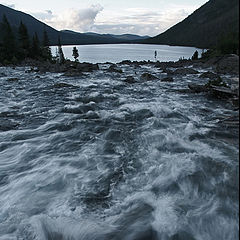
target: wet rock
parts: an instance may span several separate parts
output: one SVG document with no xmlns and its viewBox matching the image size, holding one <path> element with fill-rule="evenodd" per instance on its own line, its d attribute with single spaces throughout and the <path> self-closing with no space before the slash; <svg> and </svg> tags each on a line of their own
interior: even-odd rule
<svg viewBox="0 0 240 240">
<path fill-rule="evenodd" d="M 18 123 L 15 123 L 7 119 L 0 119 L 0 131 L 8 131 L 16 129 L 19 125 Z"/>
<path fill-rule="evenodd" d="M 221 74 L 239 74 L 239 56 L 232 54 L 230 54 L 223 57 L 217 62 L 216 67 L 216 71 Z"/>
<path fill-rule="evenodd" d="M 216 86 L 212 86 L 211 89 L 211 93 L 215 96 L 219 98 L 233 98 L 237 96 L 237 93 L 236 93 L 229 88 Z"/>
<path fill-rule="evenodd" d="M 132 114 L 127 114 L 125 117 L 126 121 L 141 121 L 145 119 L 153 117 L 154 115 L 150 110 L 146 109 L 142 109 L 137 111 L 130 113 Z"/>
<path fill-rule="evenodd" d="M 209 71 L 207 72 L 206 72 L 200 75 L 200 79 L 201 78 L 216 79 L 219 78 L 219 75 L 215 73 Z"/>
<path fill-rule="evenodd" d="M 122 64 L 129 65 L 133 63 L 129 60 L 125 60 L 119 63 Z"/>
<path fill-rule="evenodd" d="M 114 65 L 111 65 L 108 69 L 107 71 L 109 72 L 122 73 L 124 72 L 120 69 L 116 67 L 118 66 Z"/>
<path fill-rule="evenodd" d="M 199 72 L 191 68 L 180 68 L 176 70 L 172 73 L 179 75 L 195 74 L 196 74 L 200 73 Z"/>
<path fill-rule="evenodd" d="M 172 70 L 166 68 L 162 70 L 164 71 L 161 73 L 167 73 L 165 74 L 172 75 L 174 72 Z"/>
<path fill-rule="evenodd" d="M 144 81 L 150 81 L 158 79 L 157 77 L 149 73 L 145 73 L 141 75 L 141 80 Z"/>
<path fill-rule="evenodd" d="M 213 86 L 226 87 L 228 87 L 226 83 L 219 77 L 218 78 L 207 81 L 209 82 L 205 85 L 210 88 Z"/>
<path fill-rule="evenodd" d="M 228 117 L 220 121 L 220 123 L 229 127 L 239 127 L 239 114 L 238 114 L 234 116 Z"/>
<path fill-rule="evenodd" d="M 133 76 L 129 76 L 123 81 L 130 84 L 136 83 L 137 82 Z"/>
<path fill-rule="evenodd" d="M 0 77 L 5 77 L 8 76 L 4 73 L 0 72 Z"/>
<path fill-rule="evenodd" d="M 231 101 L 232 105 L 236 107 L 238 111 L 239 109 L 239 97 L 235 97 L 231 99 Z"/>
<path fill-rule="evenodd" d="M 174 82 L 174 81 L 173 77 L 168 77 L 161 79 L 161 82 Z"/>
<path fill-rule="evenodd" d="M 99 70 L 99 68 L 98 64 L 84 63 L 79 63 L 76 65 L 76 69 L 79 71 L 84 72 L 91 72 Z"/>
<path fill-rule="evenodd" d="M 85 75 L 83 73 L 77 70 L 70 70 L 66 72 L 65 71 L 64 76 L 69 77 L 82 77 Z"/>
<path fill-rule="evenodd" d="M 75 88 L 77 87 L 71 84 L 65 83 L 63 83 L 59 82 L 61 83 L 57 83 L 53 85 L 53 88 Z"/>
<path fill-rule="evenodd" d="M 11 82 L 15 82 L 19 80 L 19 78 L 8 78 L 7 81 Z"/>
<path fill-rule="evenodd" d="M 40 71 L 38 67 L 32 67 L 29 69 L 25 70 L 25 74 L 26 73 L 39 72 Z"/>
<path fill-rule="evenodd" d="M 171 240 L 195 240 L 195 239 L 191 234 L 184 231 L 180 232 L 176 234 L 173 236 L 172 236 Z"/>
<path fill-rule="evenodd" d="M 208 86 L 207 88 L 206 85 L 200 85 L 192 83 L 190 84 L 188 84 L 189 89 L 193 92 L 196 93 L 208 92 L 209 90 Z"/>
<path fill-rule="evenodd" d="M 115 141 L 113 142 L 118 142 L 122 140 L 121 134 L 122 135 L 120 130 L 110 130 L 107 134 L 106 136 L 106 140 Z"/>
</svg>

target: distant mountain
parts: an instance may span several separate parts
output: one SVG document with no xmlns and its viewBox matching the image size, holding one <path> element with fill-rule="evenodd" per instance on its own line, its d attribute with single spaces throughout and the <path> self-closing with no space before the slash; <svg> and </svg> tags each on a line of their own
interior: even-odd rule
<svg viewBox="0 0 240 240">
<path fill-rule="evenodd" d="M 216 45 L 219 39 L 224 36 L 228 34 L 232 34 L 239 35 L 239 0 L 211 0 L 205 4 L 181 22 L 171 28 L 165 32 L 157 36 L 143 41 L 144 43 L 157 44 L 177 45 L 182 46 L 193 46 L 203 48 L 209 48 Z"/>
<path fill-rule="evenodd" d="M 70 45 L 93 44 L 105 44 L 124 43 L 128 43 L 132 40 L 138 40 L 148 38 L 135 35 L 128 34 L 122 35 L 100 34 L 92 33 L 78 33 L 70 30 L 58 31 L 51 27 L 36 19 L 30 15 L 13 9 L 0 4 L 0 23 L 4 14 L 5 14 L 11 26 L 16 33 L 21 20 L 25 24 L 29 32 L 30 36 L 33 36 L 35 32 L 36 32 L 41 40 L 43 38 L 43 34 L 44 28 L 48 35 L 51 45 L 56 45 L 58 41 L 58 37 L 60 37 L 62 45 Z M 1 39 L 1 32 L 0 37 Z"/>
<path fill-rule="evenodd" d="M 149 36 L 142 36 L 131 34 L 113 35 L 115 34 L 99 34 L 88 32 L 85 34 L 92 35 L 97 36 L 97 35 L 99 36 L 112 37 L 112 38 L 126 41 L 130 41 L 141 40 L 149 38 Z"/>
</svg>

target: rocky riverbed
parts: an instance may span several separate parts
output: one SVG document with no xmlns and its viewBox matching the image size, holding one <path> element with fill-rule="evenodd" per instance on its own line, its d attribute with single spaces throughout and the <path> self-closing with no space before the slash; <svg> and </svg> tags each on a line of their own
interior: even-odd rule
<svg viewBox="0 0 240 240">
<path fill-rule="evenodd" d="M 126 61 L 116 64 L 107 63 L 103 64 L 76 63 L 68 62 L 62 65 L 34 62 L 27 62 L 21 66 L 7 67 L 0 67 L 0 240 L 22 239 L 29 240 L 65 239 L 70 240 L 207 240 L 232 240 L 238 238 L 239 186 L 239 114 L 238 110 L 239 84 L 238 56 L 230 55 L 205 62 L 200 61 L 156 62 L 134 62 Z"/>
</svg>

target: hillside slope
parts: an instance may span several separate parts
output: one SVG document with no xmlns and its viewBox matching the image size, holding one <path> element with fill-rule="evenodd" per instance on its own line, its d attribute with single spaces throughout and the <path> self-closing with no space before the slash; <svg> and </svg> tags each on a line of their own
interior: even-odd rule
<svg viewBox="0 0 240 240">
<path fill-rule="evenodd" d="M 50 45 L 56 45 L 58 42 L 58 36 L 60 36 L 62 45 L 71 45 L 92 44 L 104 44 L 123 43 L 127 43 L 132 39 L 129 39 L 129 35 L 124 36 L 124 35 L 120 36 L 116 35 L 116 36 L 109 34 L 98 34 L 94 33 L 92 34 L 82 33 L 78 33 L 71 31 L 67 30 L 63 31 L 58 31 L 51 27 L 36 19 L 30 15 L 10 8 L 0 4 L 0 23 L 4 14 L 5 14 L 11 26 L 16 33 L 17 29 L 21 21 L 25 24 L 29 32 L 30 36 L 34 36 L 35 31 L 42 40 L 44 28 L 46 30 L 50 41 Z M 141 39 L 143 37 L 137 36 L 133 36 L 137 39 Z M 1 39 L 1 32 L 0 37 Z"/>
<path fill-rule="evenodd" d="M 203 48 L 209 48 L 216 45 L 219 39 L 224 36 L 230 33 L 239 33 L 239 0 L 211 0 L 200 8 L 181 22 L 177 24 L 165 32 L 155 37 L 145 40 L 144 43 L 157 44 L 179 45 L 184 46 L 193 46 Z"/>
</svg>

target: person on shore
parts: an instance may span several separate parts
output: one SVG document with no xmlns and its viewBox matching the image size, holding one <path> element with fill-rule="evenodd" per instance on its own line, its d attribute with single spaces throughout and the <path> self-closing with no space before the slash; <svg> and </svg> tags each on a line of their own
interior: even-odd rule
<svg viewBox="0 0 240 240">
<path fill-rule="evenodd" d="M 157 57 L 157 52 L 156 50 L 154 54 L 156 60 Z"/>
</svg>

